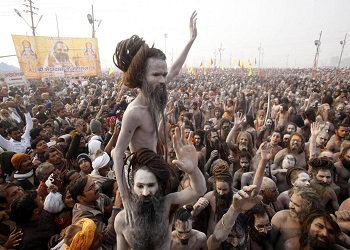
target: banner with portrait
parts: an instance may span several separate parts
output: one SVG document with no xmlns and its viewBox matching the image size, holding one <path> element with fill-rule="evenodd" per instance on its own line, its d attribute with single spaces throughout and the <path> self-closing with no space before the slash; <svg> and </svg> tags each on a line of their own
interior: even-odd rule
<svg viewBox="0 0 350 250">
<path fill-rule="evenodd" d="M 30 36 L 12 35 L 15 48 L 19 63 L 27 79 L 32 79 L 56 77 L 94 76 L 101 76 L 101 70 L 100 59 L 98 49 L 98 42 L 96 38 L 70 38 L 58 37 Z"/>
</svg>

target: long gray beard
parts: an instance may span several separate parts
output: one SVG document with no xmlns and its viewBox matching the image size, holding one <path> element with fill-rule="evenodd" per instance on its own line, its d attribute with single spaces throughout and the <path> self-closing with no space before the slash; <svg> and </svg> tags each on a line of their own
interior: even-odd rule
<svg viewBox="0 0 350 250">
<path fill-rule="evenodd" d="M 168 101 L 168 96 L 165 84 L 162 88 L 157 87 L 159 88 L 154 89 L 146 82 L 144 82 L 141 89 L 142 93 L 146 99 L 146 102 L 149 108 L 156 131 L 157 131 L 158 127 L 158 123 L 160 118 L 160 115 L 165 113 L 164 112 L 165 108 Z"/>
<path fill-rule="evenodd" d="M 169 236 L 168 228 L 166 224 L 162 222 L 163 217 L 164 207 L 164 199 L 158 192 L 151 197 L 149 202 L 144 202 L 143 197 L 139 197 L 133 194 L 131 203 L 133 212 L 133 218 L 135 226 L 130 234 L 135 240 L 135 244 L 132 248 L 136 250 L 150 249 L 154 249 L 158 248 L 163 245 L 165 241 Z"/>
</svg>

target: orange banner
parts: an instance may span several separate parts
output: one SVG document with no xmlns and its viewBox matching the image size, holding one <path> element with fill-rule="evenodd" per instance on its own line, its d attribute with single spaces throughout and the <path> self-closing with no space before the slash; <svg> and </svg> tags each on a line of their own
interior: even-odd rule
<svg viewBox="0 0 350 250">
<path fill-rule="evenodd" d="M 98 42 L 96 38 L 66 38 L 60 37 L 28 36 L 12 35 L 15 48 L 19 63 L 27 79 L 32 79 L 56 77 L 92 76 L 100 76 L 101 72 L 100 59 L 98 49 Z"/>
</svg>

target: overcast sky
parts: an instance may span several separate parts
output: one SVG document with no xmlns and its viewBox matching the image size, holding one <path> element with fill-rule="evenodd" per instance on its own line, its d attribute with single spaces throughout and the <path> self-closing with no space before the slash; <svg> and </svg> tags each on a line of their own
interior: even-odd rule
<svg viewBox="0 0 350 250">
<path fill-rule="evenodd" d="M 34 18 L 35 26 L 41 14 L 43 16 L 37 27 L 37 36 L 58 36 L 56 20 L 57 15 L 60 37 L 91 37 L 92 29 L 87 19 L 87 14 L 91 13 L 91 4 L 94 8 L 95 19 L 103 21 L 95 34 L 98 39 L 102 67 L 108 67 L 113 65 L 112 58 L 116 45 L 119 41 L 127 38 L 134 34 L 141 36 L 150 44 L 155 43 L 156 47 L 164 51 L 166 42 L 166 52 L 170 66 L 172 55 L 175 59 L 189 39 L 189 18 L 195 9 L 198 13 L 198 36 L 187 58 L 186 65 L 197 67 L 203 62 L 204 66 L 211 57 L 214 61 L 216 52 L 216 61 L 218 66 L 220 58 L 219 48 L 222 48 L 221 59 L 223 66 L 229 67 L 233 59 L 246 61 L 250 59 L 255 67 L 254 60 L 259 61 L 259 47 L 261 42 L 262 53 L 260 60 L 264 67 L 286 67 L 288 62 L 288 67 L 312 67 L 316 49 L 314 42 L 322 31 L 319 66 L 329 65 L 332 57 L 340 55 L 341 49 L 340 41 L 344 39 L 346 32 L 350 40 L 350 0 L 344 0 L 228 0 L 179 0 L 175 1 L 165 0 L 62 0 L 58 1 L 40 0 L 33 0 L 35 7 L 39 8 Z M 25 20 L 31 24 L 30 16 L 22 11 L 27 8 L 22 4 L 29 2 L 22 0 L 0 0 L 0 56 L 16 54 L 10 34 L 21 35 L 31 35 L 32 31 L 24 21 L 14 11 L 14 7 L 22 13 Z M 4 62 L 18 67 L 17 57 L 0 58 L 0 62 Z M 344 48 L 343 58 L 350 57 L 350 41 Z M 168 34 L 166 40 L 163 34 Z"/>
</svg>

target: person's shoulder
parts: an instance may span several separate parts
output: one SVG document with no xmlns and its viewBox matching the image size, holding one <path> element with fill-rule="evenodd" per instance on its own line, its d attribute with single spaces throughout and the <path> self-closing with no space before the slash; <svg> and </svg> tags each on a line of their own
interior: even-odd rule
<svg viewBox="0 0 350 250">
<path fill-rule="evenodd" d="M 281 224 L 286 221 L 287 221 L 287 220 L 289 216 L 289 210 L 287 209 L 285 210 L 281 210 L 276 213 L 272 218 L 272 221 L 277 222 L 279 223 L 277 224 Z"/>
<path fill-rule="evenodd" d="M 118 233 L 123 233 L 127 225 L 125 218 L 125 211 L 123 210 L 121 211 L 116 215 L 114 223 L 114 228 L 117 234 Z"/>
</svg>

